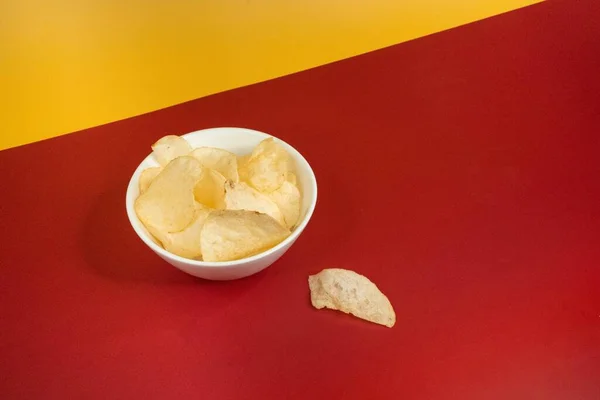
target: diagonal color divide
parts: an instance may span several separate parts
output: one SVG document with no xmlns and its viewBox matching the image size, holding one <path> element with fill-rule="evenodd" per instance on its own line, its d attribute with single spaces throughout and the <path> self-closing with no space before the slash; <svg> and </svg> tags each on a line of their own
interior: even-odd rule
<svg viewBox="0 0 600 400">
<path fill-rule="evenodd" d="M 0 74 L 3 90 L 1 109 L 4 132 L 0 139 L 0 149 L 35 141 L 129 117 L 226 90 L 274 78 L 405 41 L 539 2 L 539 0 L 433 0 L 319 1 L 234 0 L 220 1 L 210 0 L 142 1 L 93 0 L 87 1 L 63 0 L 52 2 L 38 0 L 3 2 L 0 13 L 4 17 L 0 27 Z"/>
</svg>

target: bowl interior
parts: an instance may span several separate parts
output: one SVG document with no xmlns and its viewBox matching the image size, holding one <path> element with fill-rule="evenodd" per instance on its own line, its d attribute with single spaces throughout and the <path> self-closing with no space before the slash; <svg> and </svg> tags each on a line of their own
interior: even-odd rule
<svg viewBox="0 0 600 400">
<path fill-rule="evenodd" d="M 156 252 L 167 257 L 173 258 L 183 262 L 196 264 L 202 266 L 230 264 L 236 264 L 268 254 L 294 240 L 305 227 L 315 208 L 317 195 L 317 188 L 315 176 L 309 164 L 300 153 L 288 144 L 274 137 L 277 142 L 282 145 L 294 160 L 296 165 L 296 173 L 300 189 L 302 194 L 301 217 L 296 227 L 290 236 L 277 246 L 268 251 L 247 259 L 221 263 L 210 263 L 186 259 L 172 254 L 163 249 L 148 232 L 136 215 L 133 205 L 139 194 L 139 176 L 144 169 L 160 165 L 151 154 L 145 158 L 135 171 L 131 179 L 127 190 L 126 201 L 127 213 L 133 228 L 141 239 Z M 204 146 L 222 148 L 238 155 L 244 155 L 249 153 L 263 140 L 272 136 L 265 133 L 245 128 L 211 128 L 182 135 L 190 144 L 193 148 Z"/>
</svg>

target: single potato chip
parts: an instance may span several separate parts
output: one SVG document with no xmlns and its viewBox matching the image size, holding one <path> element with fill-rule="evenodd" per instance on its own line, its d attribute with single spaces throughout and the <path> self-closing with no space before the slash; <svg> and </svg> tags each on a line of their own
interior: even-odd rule
<svg viewBox="0 0 600 400">
<path fill-rule="evenodd" d="M 136 213 L 143 224 L 152 232 L 158 231 L 168 233 L 181 231 L 193 221 L 196 209 L 194 197 L 194 188 L 202 175 L 202 166 L 194 157 L 184 156 L 177 158 L 170 162 L 154 180 L 147 190 L 136 199 L 134 206 Z"/>
<path fill-rule="evenodd" d="M 269 138 L 262 141 L 254 150 L 246 166 L 248 182 L 256 189 L 264 193 L 269 193 L 279 188 L 286 179 L 287 174 L 293 169 L 293 161 L 289 155 L 282 146 L 275 142 L 273 138 Z"/>
<path fill-rule="evenodd" d="M 191 155 L 198 159 L 204 167 L 212 169 L 218 172 L 227 179 L 236 182 L 240 181 L 239 180 L 237 160 L 238 160 L 236 155 L 228 151 L 222 149 L 209 147 L 199 147 L 192 151 Z"/>
<path fill-rule="evenodd" d="M 158 231 L 151 232 L 156 239 L 160 242 L 165 250 L 182 257 L 193 259 L 201 259 L 202 255 L 200 241 L 202 227 L 211 210 L 196 203 L 196 210 L 195 217 L 191 224 L 181 231 L 173 233 L 166 233 Z"/>
<path fill-rule="evenodd" d="M 311 294 L 311 304 L 318 309 L 327 308 L 340 311 L 374 323 L 383 325 L 391 328 L 395 325 L 396 317 L 393 307 L 387 297 L 380 291 L 376 285 L 367 278 L 353 271 L 342 269 L 333 268 L 323 270 L 317 274 L 309 276 L 308 281 Z"/>
<path fill-rule="evenodd" d="M 153 167 L 145 169 L 141 173 L 139 179 L 139 194 L 145 192 L 157 175 L 162 171 L 162 167 Z"/>
<path fill-rule="evenodd" d="M 201 234 L 201 248 L 203 260 L 209 262 L 217 262 L 237 260 L 255 255 L 265 251 L 275 246 L 289 236 L 290 232 L 274 219 L 268 215 L 253 211 L 239 210 L 219 210 L 211 212 L 205 221 Z"/>
<path fill-rule="evenodd" d="M 153 154 L 158 163 L 162 166 L 166 166 L 171 161 L 180 156 L 188 155 L 192 150 L 192 149 L 188 142 L 182 137 L 174 135 L 169 135 L 163 137 L 152 145 Z"/>
<path fill-rule="evenodd" d="M 294 185 L 288 181 L 284 181 L 280 188 L 268 194 L 268 196 L 277 206 L 283 215 L 285 225 L 288 229 L 292 229 L 298 221 L 300 214 L 301 197 L 299 189 Z"/>
<path fill-rule="evenodd" d="M 269 215 L 272 217 L 282 225 L 285 226 L 285 221 L 283 213 L 272 199 L 251 187 L 247 184 L 242 182 L 236 183 L 229 181 L 225 184 L 225 208 L 231 210 L 242 210 L 255 211 Z"/>
<path fill-rule="evenodd" d="M 206 207 L 214 209 L 225 209 L 225 204 L 224 200 L 226 179 L 218 172 L 208 168 L 204 168 L 201 178 L 195 187 L 194 192 L 195 199 L 200 203 Z"/>
</svg>

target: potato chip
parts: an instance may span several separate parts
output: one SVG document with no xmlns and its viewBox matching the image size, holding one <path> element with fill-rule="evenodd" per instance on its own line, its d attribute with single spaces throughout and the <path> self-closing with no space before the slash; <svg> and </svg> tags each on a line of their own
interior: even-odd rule
<svg viewBox="0 0 600 400">
<path fill-rule="evenodd" d="M 195 214 L 194 188 L 202 175 L 202 166 L 194 157 L 184 156 L 177 158 L 170 162 L 154 180 L 147 190 L 136 199 L 134 207 L 137 215 L 143 224 L 150 230 L 168 233 L 181 231 L 193 221 Z"/>
<path fill-rule="evenodd" d="M 318 309 L 327 308 L 340 311 L 374 323 L 383 325 L 391 328 L 395 324 L 396 318 L 394 310 L 389 300 L 378 288 L 374 283 L 364 276 L 349 270 L 333 268 L 323 270 L 317 274 L 309 276 L 308 281 L 311 294 L 311 304 Z"/>
<path fill-rule="evenodd" d="M 295 186 L 297 186 L 297 177 L 295 173 L 293 172 L 288 172 L 286 175 L 286 180 Z"/>
<path fill-rule="evenodd" d="M 200 203 L 206 207 L 214 209 L 221 209 L 225 208 L 225 204 L 224 200 L 226 179 L 218 172 L 208 168 L 204 168 L 201 178 L 195 187 L 194 192 L 195 199 Z"/>
<path fill-rule="evenodd" d="M 275 142 L 273 138 L 269 138 L 262 141 L 254 150 L 246 165 L 248 182 L 255 188 L 264 193 L 269 193 L 279 188 L 286 179 L 287 174 L 293 169 L 293 161 L 289 155 L 282 146 Z"/>
<path fill-rule="evenodd" d="M 251 154 L 246 154 L 248 155 L 238 156 L 237 159 L 239 182 L 243 182 L 248 183 L 248 168 L 247 166 L 251 156 Z"/>
<path fill-rule="evenodd" d="M 285 227 L 284 216 L 282 212 L 272 199 L 254 189 L 244 182 L 236 183 L 229 181 L 225 185 L 225 208 L 231 210 L 240 210 L 257 211 L 269 215 Z"/>
<path fill-rule="evenodd" d="M 159 231 L 150 231 L 153 235 L 162 245 L 168 251 L 179 256 L 192 259 L 201 259 L 201 251 L 200 238 L 203 225 L 211 210 L 196 203 L 196 211 L 194 219 L 191 224 L 181 231 L 173 233 L 166 233 Z"/>
<path fill-rule="evenodd" d="M 238 168 L 247 163 L 249 160 L 252 154 L 250 154 L 252 153 L 238 156 L 237 157 Z"/>
<path fill-rule="evenodd" d="M 268 196 L 277 206 L 283 215 L 285 225 L 288 229 L 292 229 L 298 221 L 300 214 L 300 208 L 301 198 L 299 189 L 294 185 L 288 181 L 284 181 L 280 188 L 268 194 Z"/>
<path fill-rule="evenodd" d="M 211 212 L 205 221 L 201 234 L 201 249 L 204 261 L 213 262 L 237 260 L 261 253 L 275 246 L 289 236 L 290 232 L 274 219 L 268 215 L 253 211 L 239 210 L 219 210 Z"/>
<path fill-rule="evenodd" d="M 239 180 L 237 161 L 237 156 L 234 154 L 225 150 L 211 147 L 199 147 L 192 151 L 191 155 L 198 159 L 204 167 L 212 169 L 218 172 L 227 179 L 236 182 L 240 181 Z"/>
<path fill-rule="evenodd" d="M 139 194 L 145 192 L 157 175 L 162 171 L 162 167 L 153 167 L 145 169 L 141 173 L 139 179 Z"/>
<path fill-rule="evenodd" d="M 182 137 L 174 135 L 169 135 L 163 137 L 152 145 L 153 154 L 158 163 L 162 166 L 166 166 L 171 161 L 180 156 L 188 155 L 192 150 L 192 149 L 188 142 Z"/>
</svg>

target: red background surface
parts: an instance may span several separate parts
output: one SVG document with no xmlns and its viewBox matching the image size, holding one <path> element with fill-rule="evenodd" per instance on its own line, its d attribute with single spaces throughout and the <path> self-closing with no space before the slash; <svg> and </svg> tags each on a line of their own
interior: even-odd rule
<svg viewBox="0 0 600 400">
<path fill-rule="evenodd" d="M 2 188 L 0 236 L 0 392 L 3 398 L 65 398 L 348 399 L 599 399 L 600 395 L 600 30 L 598 2 L 557 0 L 307 72 L 205 98 L 151 114 L 0 153 Z M 252 278 L 226 283 L 205 282 L 185 275 L 155 257 L 135 235 L 126 218 L 124 200 L 127 181 L 155 138 L 215 126 L 242 126 L 267 131 L 291 143 L 307 157 L 319 180 L 320 199 L 313 220 L 295 246 L 275 265 Z M 313 310 L 309 303 L 307 275 L 332 266 L 354 269 L 373 279 L 394 303 L 399 321 L 391 330 L 333 312 Z"/>
</svg>

